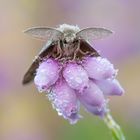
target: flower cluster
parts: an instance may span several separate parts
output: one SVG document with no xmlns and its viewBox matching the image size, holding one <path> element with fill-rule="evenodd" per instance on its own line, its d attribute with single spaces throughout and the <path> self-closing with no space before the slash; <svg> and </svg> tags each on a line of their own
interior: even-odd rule
<svg viewBox="0 0 140 140">
<path fill-rule="evenodd" d="M 35 84 L 37 87 L 39 91 L 45 91 L 47 94 L 52 103 L 53 107 L 57 110 L 58 114 L 63 116 L 64 118 L 69 120 L 71 124 L 73 124 L 77 122 L 81 117 L 78 112 L 79 112 L 80 106 L 80 102 L 86 109 L 86 110 L 92 113 L 101 117 L 103 117 L 107 111 L 107 106 L 106 108 L 107 101 L 107 97 L 113 95 L 122 95 L 124 91 L 119 82 L 115 79 L 117 74 L 117 70 L 115 70 L 113 64 L 110 63 L 106 58 L 98 57 L 88 57 L 90 56 L 86 57 L 81 61 L 71 61 L 61 62 L 53 58 L 49 58 L 40 63 L 39 67 L 36 72 L 36 75 L 34 79 Z"/>
</svg>

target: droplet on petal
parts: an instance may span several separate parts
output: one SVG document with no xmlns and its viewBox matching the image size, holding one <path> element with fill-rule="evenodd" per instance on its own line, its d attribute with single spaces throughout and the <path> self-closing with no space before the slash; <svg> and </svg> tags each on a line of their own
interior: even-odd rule
<svg viewBox="0 0 140 140">
<path fill-rule="evenodd" d="M 82 66 L 77 64 L 70 63 L 68 64 L 67 65 L 63 72 L 63 75 L 66 81 L 70 87 L 77 90 L 82 91 L 83 89 L 88 87 L 88 79 L 89 81 L 87 73 Z"/>
<path fill-rule="evenodd" d="M 95 83 L 99 86 L 102 91 L 103 91 L 104 95 L 116 95 L 121 96 L 124 92 L 124 90 L 121 86 L 118 80 L 114 79 L 108 79 L 104 80 L 96 80 Z"/>
<path fill-rule="evenodd" d="M 58 114 L 63 116 L 64 118 L 69 120 L 71 124 L 74 124 L 75 123 L 81 118 L 79 114 L 78 116 L 79 106 L 79 104 L 74 90 L 68 86 L 68 84 L 64 81 L 60 81 L 60 82 L 56 84 L 54 88 L 52 90 L 51 96 L 53 95 L 52 103 L 54 107 L 58 112 Z"/>
<path fill-rule="evenodd" d="M 47 90 L 49 86 L 53 85 L 57 80 L 59 76 L 59 67 L 56 61 L 51 59 L 49 59 L 41 63 L 38 69 L 37 70 L 36 75 L 34 81 L 40 91 Z"/>
<path fill-rule="evenodd" d="M 90 78 L 97 79 L 105 79 L 110 78 L 116 76 L 117 71 L 114 69 L 113 64 L 110 63 L 106 58 L 98 57 L 90 57 L 86 58 L 86 59 L 83 65 L 84 65 L 84 67 L 88 74 Z"/>
<path fill-rule="evenodd" d="M 96 115 L 102 116 L 104 114 L 105 108 L 104 109 L 106 101 L 105 100 L 104 96 L 102 92 L 96 84 L 91 81 L 89 83 L 89 87 L 82 92 L 84 93 L 79 94 L 81 93 L 77 93 L 78 97 L 80 101 L 88 111 Z"/>
</svg>

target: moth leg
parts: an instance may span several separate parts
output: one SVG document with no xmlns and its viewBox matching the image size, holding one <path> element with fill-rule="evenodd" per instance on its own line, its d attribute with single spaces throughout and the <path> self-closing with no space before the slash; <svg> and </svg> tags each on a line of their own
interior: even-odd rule
<svg viewBox="0 0 140 140">
<path fill-rule="evenodd" d="M 77 47 L 75 51 L 74 52 L 73 59 L 71 60 L 75 60 L 78 52 L 79 52 L 80 48 L 80 41 L 78 39 Z"/>
<path fill-rule="evenodd" d="M 59 54 L 56 59 L 60 59 L 62 56 L 62 52 L 61 45 L 60 41 L 58 41 L 57 50 L 57 54 Z"/>
</svg>

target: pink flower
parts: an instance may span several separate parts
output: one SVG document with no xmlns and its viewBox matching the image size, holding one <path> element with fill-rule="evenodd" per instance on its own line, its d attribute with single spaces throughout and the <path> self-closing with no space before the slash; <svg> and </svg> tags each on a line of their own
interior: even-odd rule
<svg viewBox="0 0 140 140">
<path fill-rule="evenodd" d="M 66 67 L 63 72 L 63 75 L 66 81 L 69 85 L 70 87 L 76 90 L 83 91 L 83 89 L 88 87 L 88 81 L 89 81 L 87 72 L 86 71 L 82 66 L 75 63 L 68 63 L 66 66 Z"/>
<path fill-rule="evenodd" d="M 117 71 L 114 69 L 113 64 L 110 63 L 106 58 L 98 57 L 88 57 L 85 59 L 85 63 L 83 64 L 85 69 L 87 72 L 90 78 L 97 79 L 105 79 L 110 78 L 115 76 Z"/>
<path fill-rule="evenodd" d="M 58 111 L 59 115 L 63 115 L 64 118 L 69 120 L 72 124 L 77 122 L 77 121 L 80 117 L 80 115 L 78 115 L 79 107 L 79 102 L 77 98 L 74 90 L 63 80 L 59 80 L 53 88 L 52 87 L 51 93 L 52 95 L 50 96 L 49 94 L 49 98 L 52 102 L 52 103 L 56 109 Z"/>
<path fill-rule="evenodd" d="M 58 114 L 63 116 L 64 118 L 69 120 L 71 124 L 73 124 L 77 122 L 81 117 L 79 114 L 80 102 L 85 108 L 85 109 L 93 114 L 98 116 L 103 117 L 104 115 L 107 111 L 106 102 L 107 96 L 114 95 L 122 95 L 124 91 L 120 84 L 119 83 L 115 78 L 118 72 L 114 69 L 113 64 L 111 64 L 107 59 L 100 57 L 91 57 L 87 56 L 89 57 L 85 57 L 82 61 L 70 60 L 65 61 L 65 63 L 58 60 L 53 59 L 55 58 L 50 58 L 42 62 L 37 70 L 36 75 L 34 81 L 39 91 L 44 91 L 49 94 L 48 95 L 48 96 L 52 103 L 53 107 L 57 110 Z"/>
<path fill-rule="evenodd" d="M 36 75 L 34 79 L 35 84 L 40 91 L 42 91 L 46 90 L 58 80 L 59 76 L 59 67 L 57 62 L 51 59 L 49 59 L 41 63 L 38 69 L 37 70 Z"/>
</svg>

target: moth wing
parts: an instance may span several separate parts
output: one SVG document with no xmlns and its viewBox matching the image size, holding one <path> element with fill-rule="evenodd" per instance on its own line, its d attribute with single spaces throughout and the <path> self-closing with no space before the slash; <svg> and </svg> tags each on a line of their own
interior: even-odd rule
<svg viewBox="0 0 140 140">
<path fill-rule="evenodd" d="M 53 28 L 43 27 L 31 27 L 33 28 L 29 28 L 23 32 L 35 38 L 46 41 L 47 40 L 51 40 L 55 41 L 61 39 L 63 35 L 63 33 L 62 32 L 58 30 Z"/>
<path fill-rule="evenodd" d="M 103 28 L 87 28 L 85 29 L 84 29 L 78 32 L 76 35 L 78 38 L 83 39 L 88 41 L 100 39 L 104 38 L 112 34 L 113 32 L 107 29 Z"/>
<path fill-rule="evenodd" d="M 80 50 L 77 54 L 78 57 L 80 58 L 85 57 L 85 54 L 90 56 L 95 57 L 100 56 L 98 52 L 86 41 L 84 40 L 80 40 Z"/>
<path fill-rule="evenodd" d="M 54 48 L 56 44 L 57 43 L 54 43 L 50 41 L 42 48 L 42 49 L 36 58 L 35 58 L 33 62 L 25 74 L 23 78 L 22 84 L 24 85 L 27 84 L 33 80 L 35 76 L 36 70 L 39 66 L 39 64 L 42 60 L 42 59 L 50 54 L 51 54 L 51 53 Z"/>
<path fill-rule="evenodd" d="M 84 40 L 81 40 L 80 43 L 80 48 L 83 52 L 87 53 L 85 52 L 90 52 L 88 53 L 93 55 L 91 56 L 99 56 L 99 54 L 89 43 Z"/>
</svg>

